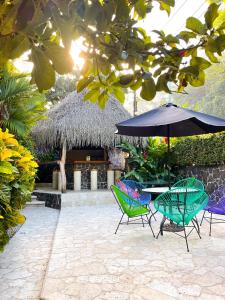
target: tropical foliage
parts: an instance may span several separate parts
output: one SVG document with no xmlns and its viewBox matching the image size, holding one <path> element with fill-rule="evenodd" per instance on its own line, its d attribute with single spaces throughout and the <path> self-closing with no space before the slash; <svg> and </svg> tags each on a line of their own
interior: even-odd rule
<svg viewBox="0 0 225 300">
<path fill-rule="evenodd" d="M 0 128 L 0 251 L 3 250 L 4 245 L 8 242 L 9 237 L 8 232 L 10 228 L 22 223 L 26 220 L 23 215 L 21 215 L 20 211 L 24 206 L 26 202 L 30 199 L 34 183 L 34 179 L 36 172 L 37 163 L 33 159 L 33 157 L 29 151 L 18 143 L 14 136 L 7 131 L 9 130 L 3 131 Z"/>
<path fill-rule="evenodd" d="M 128 164 L 130 169 L 125 173 L 124 178 L 134 179 L 138 181 L 145 182 L 151 182 L 164 183 L 168 181 L 168 159 L 167 144 L 159 138 L 148 138 L 148 145 L 145 150 L 134 146 L 128 143 L 124 143 L 119 146 L 125 152 L 129 153 Z M 172 182 L 174 175 L 172 172 L 170 174 Z"/>
<path fill-rule="evenodd" d="M 7 128 L 13 133 L 17 136 L 23 138 L 28 135 L 32 127 L 38 120 L 43 119 L 43 114 L 45 111 L 45 97 L 39 93 L 36 89 L 34 85 L 30 85 L 29 81 L 27 79 L 24 75 L 12 75 L 5 71 L 0 74 L 0 126 L 3 130 Z"/>
<path fill-rule="evenodd" d="M 212 65 L 206 72 L 206 79 L 204 87 L 196 89 L 192 87 L 187 88 L 188 95 L 183 95 L 173 94 L 172 98 L 172 102 L 177 104 L 183 106 L 202 112 L 220 117 L 225 119 L 225 104 L 224 100 L 225 94 L 225 76 L 224 78 L 225 66 L 224 61 L 225 57 L 223 56 L 222 60 L 220 63 Z"/>
<path fill-rule="evenodd" d="M 55 73 L 64 74 L 71 72 L 73 68 L 72 58 L 69 53 L 72 40 L 83 37 L 84 50 L 82 54 L 86 62 L 81 72 L 82 77 L 78 83 L 76 90 L 80 91 L 87 87 L 90 91 L 86 96 L 86 100 L 98 101 L 100 107 L 104 107 L 110 93 L 113 93 L 122 103 L 124 99 L 124 93 L 122 88 L 141 89 L 140 96 L 147 101 L 153 99 L 158 91 L 163 91 L 167 93 L 171 93 L 168 83 L 173 82 L 177 87 L 178 92 L 183 93 L 185 88 L 189 84 L 195 87 L 203 85 L 205 80 L 205 70 L 213 63 L 217 62 L 225 47 L 225 22 L 218 22 L 221 0 L 211 4 L 205 14 L 203 22 L 193 17 L 189 17 L 186 22 L 186 29 L 174 36 L 152 28 L 150 37 L 138 23 L 159 6 L 161 10 L 165 11 L 169 14 L 175 4 L 175 0 L 71 0 L 36 0 L 32 1 L 22 0 L 2 0 L 0 8 L 0 66 L 5 66 L 10 60 L 19 57 L 25 52 L 30 50 L 29 60 L 33 62 L 32 81 L 37 84 L 39 91 L 47 90 L 55 84 Z M 203 50 L 208 58 L 203 57 Z M 156 34 L 158 39 L 152 38 Z"/>
<path fill-rule="evenodd" d="M 183 138 L 177 139 L 177 142 L 172 149 L 173 153 L 173 159 L 172 164 L 179 167 L 196 165 L 197 166 L 205 166 L 220 165 L 225 163 L 225 133 L 220 133 L 218 134 L 212 134 L 204 136 L 199 136 L 187 138 Z"/>
</svg>

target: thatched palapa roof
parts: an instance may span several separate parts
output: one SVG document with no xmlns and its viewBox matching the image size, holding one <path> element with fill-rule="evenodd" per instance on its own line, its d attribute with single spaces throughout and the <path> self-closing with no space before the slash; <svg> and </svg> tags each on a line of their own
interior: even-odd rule
<svg viewBox="0 0 225 300">
<path fill-rule="evenodd" d="M 65 139 L 68 148 L 83 146 L 87 145 L 96 146 L 113 146 L 115 142 L 118 143 L 125 140 L 132 142 L 134 142 L 133 138 L 119 136 L 115 135 L 116 128 L 115 124 L 130 118 L 130 114 L 125 109 L 116 99 L 111 96 L 106 104 L 106 106 L 103 110 L 98 107 L 98 104 L 94 104 L 83 100 L 85 92 L 78 93 L 76 92 L 72 92 L 59 103 L 52 107 L 47 114 L 47 119 L 39 122 L 33 129 L 32 134 L 38 145 L 54 147 L 55 146 L 61 146 Z"/>
</svg>

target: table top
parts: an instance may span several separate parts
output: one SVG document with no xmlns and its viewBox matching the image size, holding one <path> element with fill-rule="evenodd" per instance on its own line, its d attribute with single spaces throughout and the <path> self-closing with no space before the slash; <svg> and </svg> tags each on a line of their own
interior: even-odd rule
<svg viewBox="0 0 225 300">
<path fill-rule="evenodd" d="M 141 190 L 144 192 L 159 194 L 169 191 L 169 187 L 155 187 L 151 188 L 147 188 Z M 198 190 L 194 188 L 178 188 L 178 187 L 174 189 L 173 188 L 170 190 L 175 192 L 173 193 L 178 193 L 193 192 L 197 192 Z"/>
</svg>

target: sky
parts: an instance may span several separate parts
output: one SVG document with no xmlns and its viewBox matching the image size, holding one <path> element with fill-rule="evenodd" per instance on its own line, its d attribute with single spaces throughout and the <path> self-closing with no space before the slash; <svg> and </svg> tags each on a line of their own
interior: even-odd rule
<svg viewBox="0 0 225 300">
<path fill-rule="evenodd" d="M 163 29 L 166 33 L 170 33 L 176 35 L 177 33 L 185 28 L 185 22 L 188 17 L 192 16 L 197 18 L 201 20 L 204 18 L 204 14 L 207 9 L 207 4 L 205 0 L 176 0 L 176 4 L 174 8 L 172 8 L 171 13 L 169 17 L 165 11 L 160 11 L 159 9 L 155 8 L 151 14 L 143 21 L 141 23 L 148 32 L 155 29 Z"/>
</svg>

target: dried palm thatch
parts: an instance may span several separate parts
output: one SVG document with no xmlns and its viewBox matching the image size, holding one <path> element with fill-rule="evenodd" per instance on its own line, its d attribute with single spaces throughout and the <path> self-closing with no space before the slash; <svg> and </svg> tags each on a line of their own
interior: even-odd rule
<svg viewBox="0 0 225 300">
<path fill-rule="evenodd" d="M 127 119 L 130 118 L 130 114 L 125 109 L 116 99 L 111 96 L 110 97 L 104 110 L 100 109 L 97 104 L 95 104 L 88 102 L 84 102 L 83 99 L 85 92 L 78 93 L 76 92 L 72 92 L 59 103 L 49 110 L 46 120 L 40 121 L 33 129 L 32 134 L 38 145 L 54 147 L 57 146 L 61 146 L 65 139 L 68 148 L 85 146 L 89 145 L 94 146 L 106 146 L 110 147 L 125 140 L 133 143 L 138 140 L 134 138 L 124 137 L 115 135 L 116 128 L 115 124 Z"/>
</svg>

